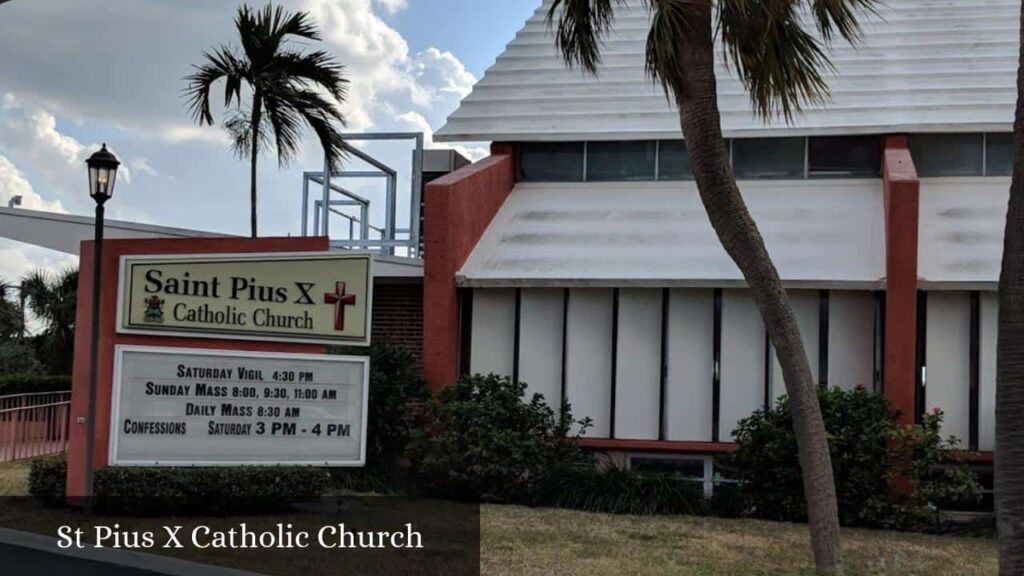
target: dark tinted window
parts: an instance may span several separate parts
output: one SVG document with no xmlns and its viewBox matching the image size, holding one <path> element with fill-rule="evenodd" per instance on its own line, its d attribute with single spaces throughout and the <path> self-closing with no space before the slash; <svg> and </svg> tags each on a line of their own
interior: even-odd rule
<svg viewBox="0 0 1024 576">
<path fill-rule="evenodd" d="M 1013 133 L 986 134 L 986 175 L 993 176 L 1008 176 L 1012 175 L 1013 150 Z"/>
<path fill-rule="evenodd" d="M 519 175 L 521 181 L 583 181 L 583 142 L 560 143 L 529 143 L 520 145 L 519 166 Z"/>
<path fill-rule="evenodd" d="M 809 177 L 816 178 L 845 177 L 879 177 L 881 169 L 881 139 L 877 136 L 839 136 L 837 137 L 810 137 L 808 144 L 808 163 Z"/>
<path fill-rule="evenodd" d="M 913 161 L 919 176 L 927 177 L 936 176 L 958 176 L 979 175 L 983 174 L 983 134 L 919 134 L 910 136 L 909 142 Z"/>
<path fill-rule="evenodd" d="M 630 458 L 630 469 L 636 473 L 662 474 L 681 479 L 704 479 L 704 461 L 697 459 L 673 458 L 660 458 L 635 456 Z"/>
<path fill-rule="evenodd" d="M 688 154 L 684 141 L 678 140 L 662 141 L 659 144 L 658 169 L 658 180 L 693 180 L 693 174 L 689 163 Z"/>
<path fill-rule="evenodd" d="M 738 139 L 733 141 L 733 157 L 734 171 L 737 178 L 778 179 L 802 179 L 804 175 L 805 138 L 758 138 L 756 139 Z"/>
<path fill-rule="evenodd" d="M 655 175 L 656 142 L 652 141 L 613 141 L 609 142 L 587 142 L 587 181 L 622 181 L 653 180 Z"/>
</svg>

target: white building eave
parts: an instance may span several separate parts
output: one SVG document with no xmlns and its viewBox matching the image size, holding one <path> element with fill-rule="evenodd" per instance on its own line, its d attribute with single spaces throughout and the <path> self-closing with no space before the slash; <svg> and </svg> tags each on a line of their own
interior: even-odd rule
<svg viewBox="0 0 1024 576">
<path fill-rule="evenodd" d="M 75 255 L 79 254 L 81 242 L 93 238 L 95 221 L 93 217 L 5 207 L 0 207 L 0 237 Z M 104 236 L 108 239 L 200 238 L 205 237 L 234 237 L 230 235 L 201 230 L 170 227 L 127 221 L 107 219 L 104 224 Z M 423 277 L 423 263 L 421 259 L 374 255 L 374 278 L 403 279 L 418 279 Z"/>
<path fill-rule="evenodd" d="M 510 286 L 644 286 L 713 287 L 743 286 L 742 275 L 725 252 L 710 225 L 693 181 L 681 182 L 519 183 L 512 191 L 457 274 L 456 281 L 463 286 L 487 287 Z M 883 193 L 880 179 L 851 179 L 847 180 L 754 180 L 741 182 L 744 197 L 783 280 L 793 288 L 878 289 L 885 274 Z"/>
</svg>

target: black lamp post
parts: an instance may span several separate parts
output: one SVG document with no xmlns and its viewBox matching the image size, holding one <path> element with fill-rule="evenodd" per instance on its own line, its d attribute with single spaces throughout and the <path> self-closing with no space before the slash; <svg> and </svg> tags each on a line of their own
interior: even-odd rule
<svg viewBox="0 0 1024 576">
<path fill-rule="evenodd" d="M 86 428 L 85 473 L 85 509 L 87 513 L 92 513 L 94 452 L 95 438 L 95 422 L 97 390 L 98 349 L 100 317 L 100 301 L 104 216 L 104 203 L 112 197 L 117 172 L 120 162 L 103 144 L 101 149 L 90 156 L 87 160 L 90 195 L 96 203 L 93 254 L 92 300 L 91 307 L 91 345 L 89 383 L 88 408 Z"/>
</svg>

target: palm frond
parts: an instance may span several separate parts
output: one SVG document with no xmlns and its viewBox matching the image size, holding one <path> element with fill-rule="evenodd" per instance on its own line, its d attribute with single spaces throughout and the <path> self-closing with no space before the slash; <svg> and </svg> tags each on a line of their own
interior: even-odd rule
<svg viewBox="0 0 1024 576">
<path fill-rule="evenodd" d="M 248 80 L 251 75 L 246 63 L 227 46 L 221 46 L 210 52 L 204 52 L 205 63 L 194 66 L 196 72 L 186 77 L 188 84 L 185 90 L 187 106 L 194 121 L 200 125 L 212 125 L 214 122 L 211 110 L 210 98 L 213 84 L 222 78 L 226 80 L 225 93 L 225 106 L 240 102 L 242 82 Z"/>
<path fill-rule="evenodd" d="M 556 46 L 561 53 L 566 64 L 570 67 L 580 66 L 587 73 L 596 73 L 601 59 L 601 50 L 604 38 L 609 32 L 614 19 L 614 5 L 624 5 L 624 0 L 554 0 L 547 13 L 546 20 L 549 29 L 557 19 L 557 27 L 555 39 Z"/>
<path fill-rule="evenodd" d="M 231 148 L 236 157 L 240 159 L 250 159 L 252 155 L 252 146 L 253 138 L 259 138 L 257 150 L 263 150 L 269 142 L 269 137 L 265 124 L 261 123 L 258 130 L 254 130 L 250 111 L 243 107 L 236 107 L 227 112 L 223 125 L 224 129 L 229 137 Z"/>
<path fill-rule="evenodd" d="M 826 42 L 830 42 L 837 32 L 843 39 L 852 44 L 859 40 L 861 31 L 859 20 L 862 15 L 876 15 L 880 0 L 807 0 L 814 15 L 817 27 Z"/>
<path fill-rule="evenodd" d="M 343 126 L 347 124 L 345 117 L 337 107 L 318 92 L 310 89 L 291 87 L 286 99 L 288 104 L 305 122 L 314 131 L 320 142 L 331 169 L 338 169 L 346 154 L 344 147 L 344 139 L 336 126 Z"/>
<path fill-rule="evenodd" d="M 691 0 L 647 0 L 652 13 L 651 24 L 646 43 L 645 58 L 645 70 L 652 79 L 661 84 L 666 93 L 676 95 L 682 90 L 684 81 L 684 66 L 680 56 L 680 47 L 683 43 L 684 37 L 694 29 L 692 19 L 698 15 L 698 6 Z"/>
<path fill-rule="evenodd" d="M 21 279 L 21 289 L 25 296 L 27 308 L 38 318 L 45 321 L 52 317 L 56 298 L 50 286 L 49 275 L 43 270 L 39 269 L 31 272 Z"/>
<path fill-rule="evenodd" d="M 293 36 L 316 41 L 321 39 L 321 35 L 307 12 L 300 11 L 291 14 L 279 7 L 275 10 L 273 23 L 270 29 L 270 35 L 280 43 L 286 36 Z M 264 10 L 267 15 L 270 9 L 270 4 Z"/>
<path fill-rule="evenodd" d="M 276 78 L 287 78 L 318 86 L 326 90 L 339 102 L 344 102 L 348 93 L 349 81 L 345 75 L 345 67 L 335 61 L 331 55 L 322 50 L 306 53 L 289 50 L 284 50 L 277 54 L 265 73 Z"/>
<path fill-rule="evenodd" d="M 236 14 L 235 23 L 244 52 L 257 70 L 261 70 L 272 62 L 288 36 L 293 36 L 310 40 L 319 40 L 320 36 L 310 16 L 304 12 L 290 13 L 280 6 L 275 7 L 268 2 L 263 8 L 257 11 L 246 5 L 240 6 Z"/>
<path fill-rule="evenodd" d="M 268 119 L 271 125 L 271 132 L 273 136 L 277 153 L 279 167 L 285 167 L 298 154 L 302 133 L 301 127 L 302 117 L 288 99 L 280 97 L 276 91 L 269 91 L 264 99 Z"/>
<path fill-rule="evenodd" d="M 833 68 L 821 40 L 804 29 L 798 10 L 798 2 L 782 0 L 765 0 L 757 3 L 746 0 L 721 0 L 719 15 L 719 27 L 727 59 L 734 65 L 739 78 L 748 90 L 755 113 L 765 119 L 780 115 L 788 122 L 807 104 L 820 104 L 828 98 L 830 92 L 822 74 Z"/>
</svg>

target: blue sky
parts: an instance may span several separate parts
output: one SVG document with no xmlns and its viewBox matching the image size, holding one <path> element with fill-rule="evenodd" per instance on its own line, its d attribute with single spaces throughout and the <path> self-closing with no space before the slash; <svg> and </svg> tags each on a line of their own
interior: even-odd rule
<svg viewBox="0 0 1024 576">
<path fill-rule="evenodd" d="M 184 78 L 206 49 L 234 38 L 232 19 L 239 0 L 13 0 L 0 7 L 0 185 L 0 203 L 21 194 L 27 208 L 89 215 L 94 207 L 85 190 L 84 158 L 106 141 L 125 164 L 114 199 L 108 206 L 108 217 L 227 233 L 248 234 L 248 165 L 232 156 L 219 126 L 199 128 L 192 124 L 181 99 Z M 541 2 L 538 0 L 280 0 L 288 9 L 308 11 L 324 33 L 323 46 L 347 66 L 353 87 L 344 108 L 351 131 L 424 131 L 430 137 Z M 323 162 L 314 138 L 308 137 L 299 158 L 283 171 L 269 154 L 260 160 L 260 235 L 299 234 L 302 170 L 320 170 Z M 0 279 L 13 280 L 35 267 L 55 268 L 76 263 L 73 257 L 0 239 Z M 400 170 L 409 165 L 409 148 L 396 145 L 366 148 Z M 473 158 L 486 154 L 486 143 L 464 143 L 457 148 Z M 379 200 L 380 192 L 352 182 L 354 189 Z"/>
<path fill-rule="evenodd" d="M 413 52 L 433 46 L 445 51 L 451 51 L 475 76 L 480 77 L 528 18 L 540 4 L 539 0 L 411 0 L 407 9 L 385 19 L 404 35 Z"/>
</svg>

